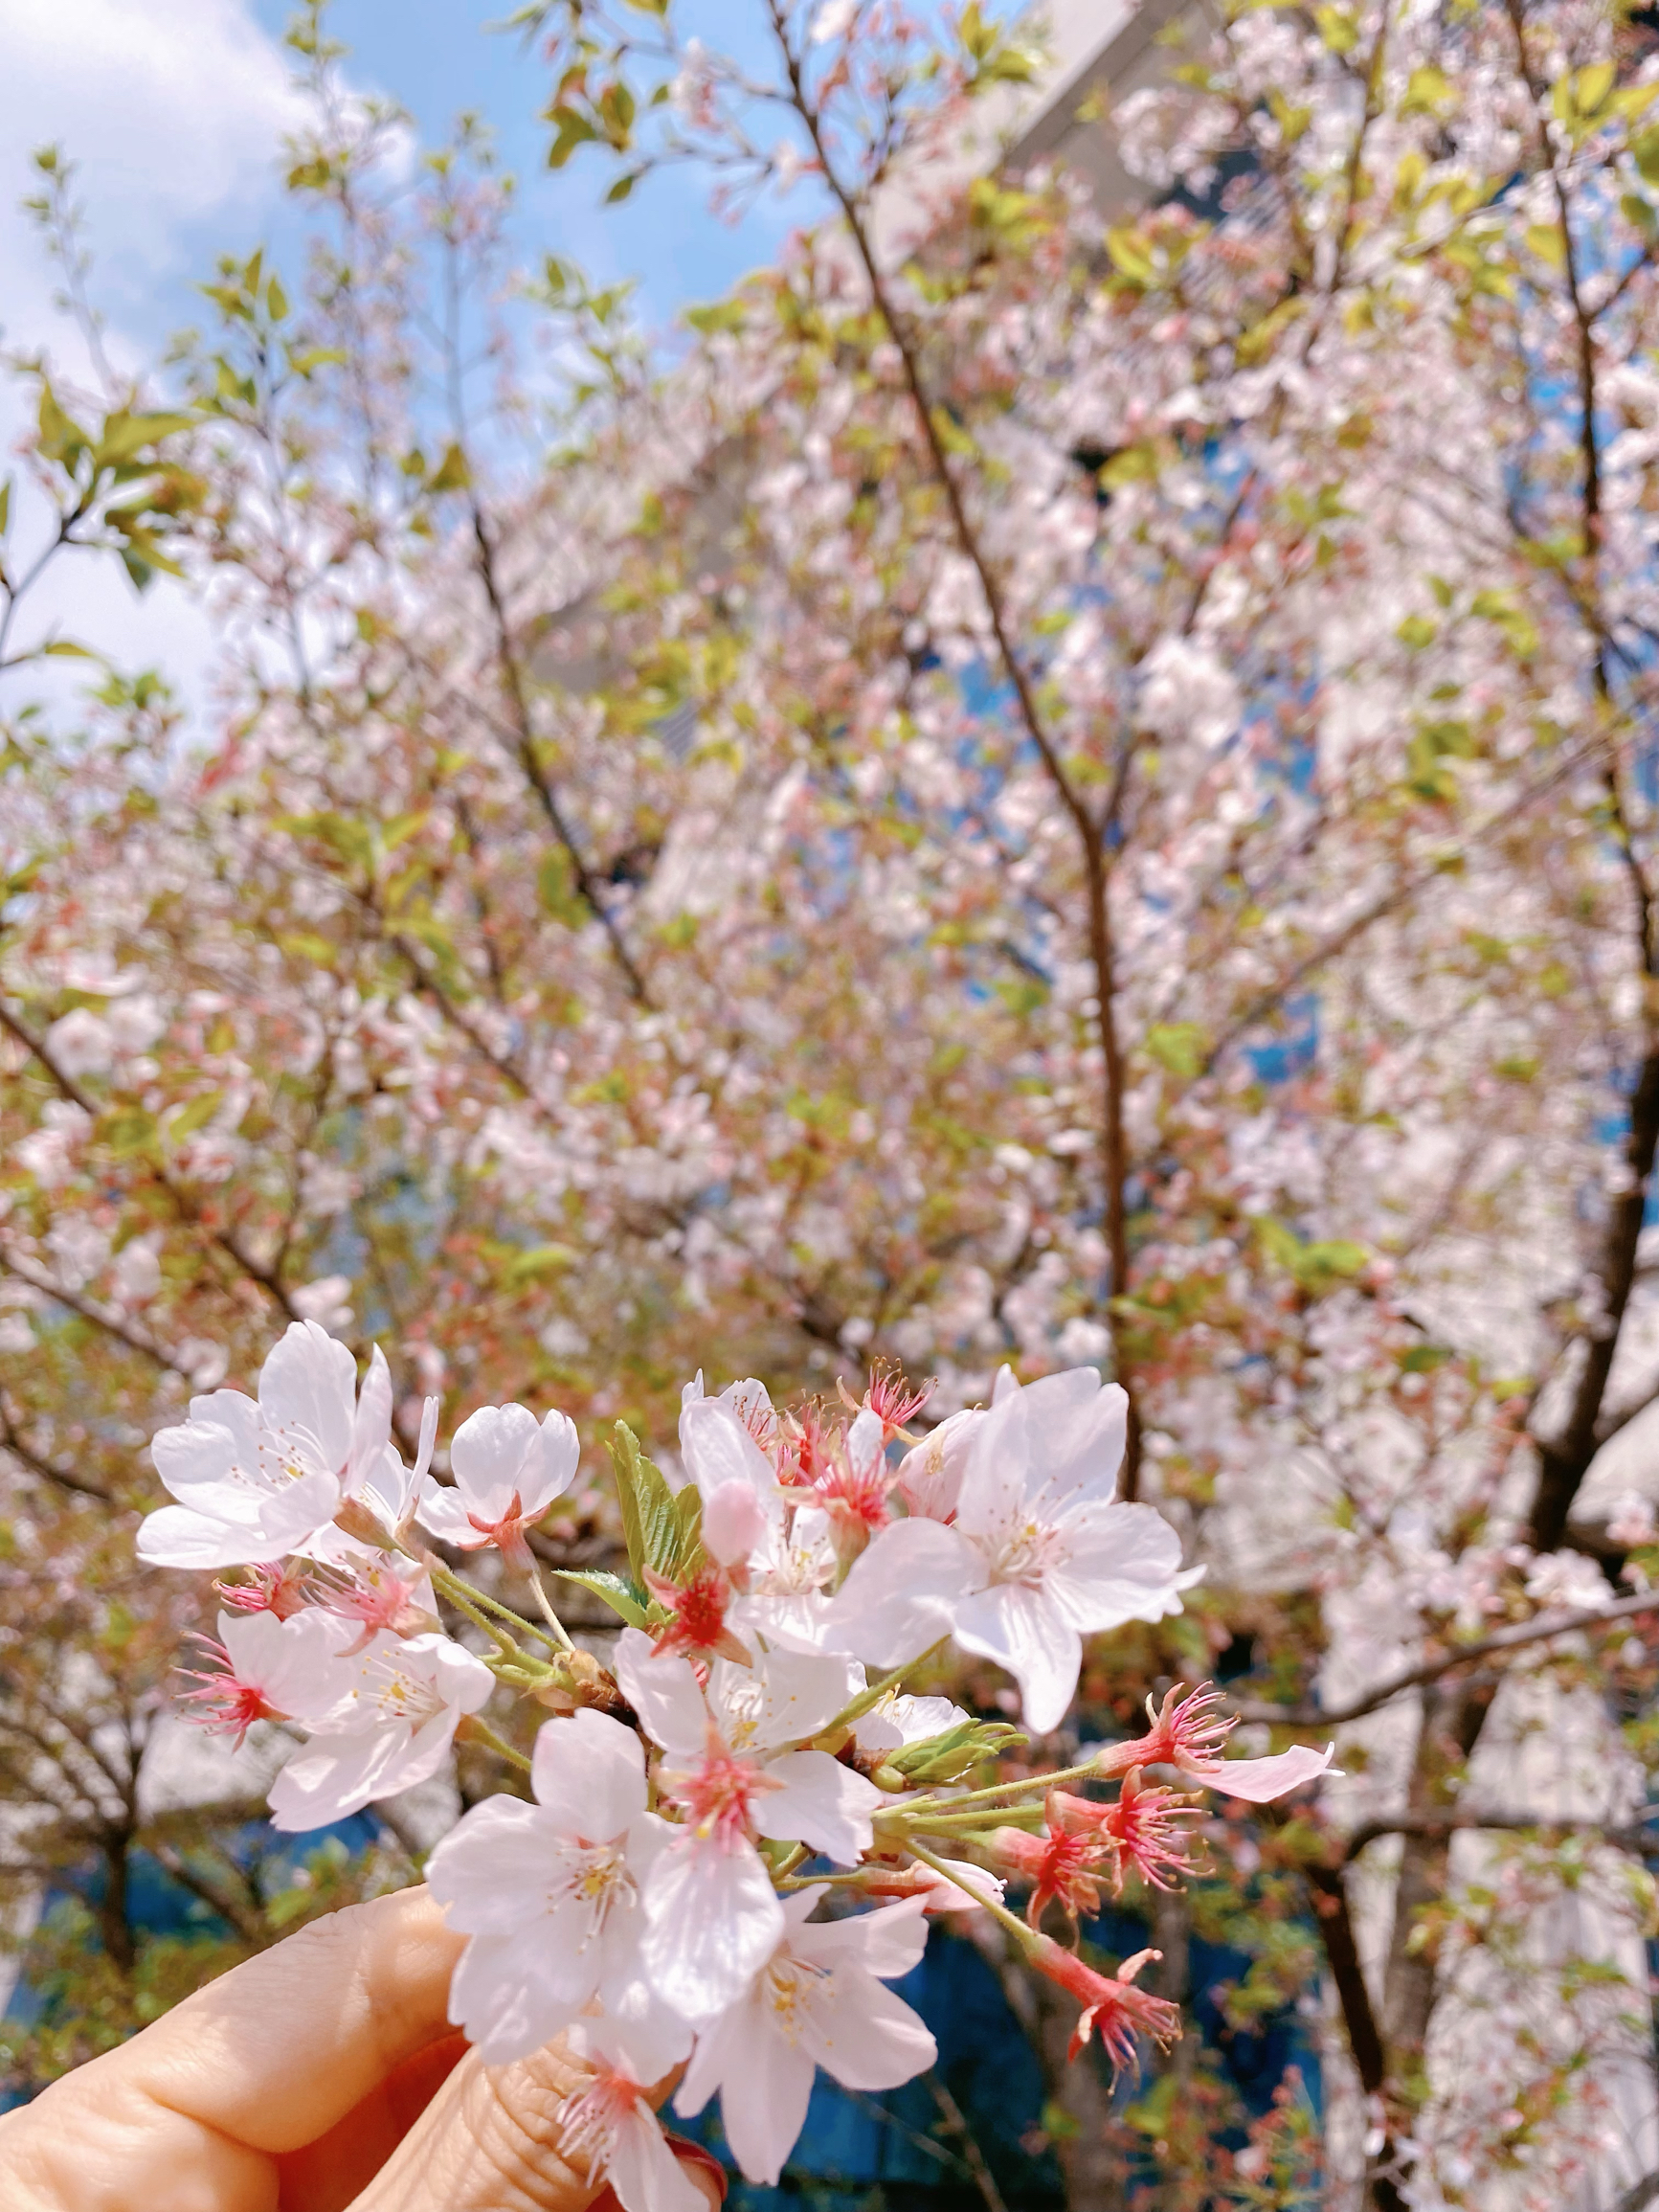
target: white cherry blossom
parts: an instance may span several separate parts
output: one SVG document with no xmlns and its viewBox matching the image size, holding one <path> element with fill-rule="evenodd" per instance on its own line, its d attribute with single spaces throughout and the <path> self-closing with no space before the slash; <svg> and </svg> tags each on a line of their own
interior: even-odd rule
<svg viewBox="0 0 1659 2212">
<path fill-rule="evenodd" d="M 883 1530 L 857 1562 L 831 1608 L 831 1641 L 884 1666 L 902 1664 L 949 1633 L 964 1648 L 1001 1663 L 1020 1682 L 1027 1723 L 1041 1734 L 1057 1727 L 1075 1691 L 1084 1634 L 1105 1631 L 1132 1619 L 1155 1620 L 1180 1610 L 1179 1591 L 1195 1577 L 1180 1573 L 1178 1538 L 1152 1506 L 1111 1502 L 1125 1438 L 1127 1400 L 1117 1386 L 1103 1388 L 1093 1368 L 1077 1368 L 1002 1390 L 974 1429 L 950 1524 L 917 1516 Z"/>
<path fill-rule="evenodd" d="M 388 1449 L 392 1405 L 390 1375 L 377 1347 L 359 1400 L 352 1353 L 312 1320 L 290 1325 L 268 1356 L 260 1372 L 258 1401 L 231 1388 L 192 1399 L 188 1422 L 157 1433 L 150 1448 L 163 1483 L 177 1502 L 149 1514 L 138 1533 L 139 1555 L 155 1564 L 203 1569 L 269 1563 L 304 1546 L 330 1523 L 350 1490 L 376 1470 Z"/>
<path fill-rule="evenodd" d="M 312 1730 L 309 1740 L 288 1760 L 269 1791 L 274 1825 L 288 1832 L 320 1827 L 431 1777 L 447 1757 L 461 1717 L 481 1710 L 494 1688 L 494 1678 L 483 1662 L 441 1633 L 404 1637 L 381 1632 L 355 1658 L 335 1659 L 311 1706 L 292 1716 Z"/>
<path fill-rule="evenodd" d="M 705 1501 L 705 1537 L 724 1565 L 740 1569 L 729 1620 L 740 1633 L 787 1649 L 807 1653 L 823 1649 L 828 1619 L 828 1590 L 839 1569 L 831 1523 L 812 1489 L 780 1487 L 773 1463 L 755 1438 L 770 1433 L 776 1421 L 763 1386 L 749 1380 L 732 1385 L 717 1398 L 701 1394 L 701 1375 L 684 1395 L 680 1423 L 681 1449 L 686 1472 Z"/>
<path fill-rule="evenodd" d="M 662 1998 L 689 2020 L 706 2020 L 735 1999 L 773 1950 L 782 1930 L 781 1907 L 754 1838 L 804 1841 L 841 1864 L 855 1865 L 873 1840 L 870 1817 L 885 1800 L 872 1784 L 820 1749 L 795 1749 L 823 1728 L 857 1692 L 857 1672 L 843 1659 L 782 1651 L 764 1654 L 753 1670 L 715 1660 L 705 1692 L 686 1659 L 654 1655 L 648 1636 L 628 1628 L 617 1641 L 616 1676 L 645 1729 L 665 1754 L 659 1781 L 684 1813 L 684 1822 L 654 1865 L 644 1898 L 646 1978 Z"/>
<path fill-rule="evenodd" d="M 626 2015 L 640 1970 L 641 1897 L 653 1863 L 673 1831 L 647 1808 L 644 1752 L 638 1735 L 609 1716 L 586 1708 L 541 1727 L 532 1758 L 533 1805 L 499 1794 L 473 1808 L 438 1845 L 428 1865 L 427 1882 L 454 1926 L 470 1938 L 453 1977 L 450 2015 L 492 2064 L 520 2057 L 547 2043 L 597 1999 L 607 2012 Z M 661 2068 L 685 2052 L 688 2031 Z"/>
<path fill-rule="evenodd" d="M 184 1671 L 193 1685 L 184 1696 L 191 1720 L 212 1731 L 235 1735 L 238 1746 L 257 1720 L 292 1719 L 321 1708 L 333 1695 L 339 1659 L 352 1633 L 349 1625 L 316 1608 L 306 1608 L 284 1618 L 272 1610 L 219 1612 L 217 1642 L 202 1638 L 208 1666 Z"/>
<path fill-rule="evenodd" d="M 804 2122 L 815 2071 L 819 2065 L 843 2087 L 868 2092 L 890 2088 L 926 2069 L 937 2056 L 934 2038 L 914 2011 L 883 1984 L 916 1966 L 927 1944 L 923 1898 L 917 1897 L 850 1918 L 809 1923 L 817 1899 L 809 1892 L 782 1900 L 783 1932 L 750 1989 L 716 2020 L 699 2029 L 695 2050 L 674 2103 L 682 2115 L 696 2113 L 719 2091 L 726 2136 L 747 2178 L 761 2185 L 774 2186 Z"/>
<path fill-rule="evenodd" d="M 607 2183 L 625 2212 L 706 2212 L 706 2200 L 673 2155 L 646 2092 L 660 2071 L 654 2062 L 640 2065 L 636 2039 L 621 2022 L 603 2017 L 581 2021 L 570 2031 L 572 2046 L 594 2066 L 592 2085 L 567 2103 L 561 2115 L 561 2145 L 565 2152 L 585 2163 L 595 2191 Z"/>
<path fill-rule="evenodd" d="M 444 1488 L 427 1477 L 415 1509 L 422 1525 L 441 1541 L 468 1550 L 494 1544 L 515 1564 L 527 1568 L 531 1561 L 525 1533 L 575 1478 L 580 1446 L 574 1424 L 562 1411 L 550 1411 L 539 1424 L 529 1410 L 516 1404 L 476 1411 L 457 1431 L 450 1449 L 454 1488 Z"/>
</svg>

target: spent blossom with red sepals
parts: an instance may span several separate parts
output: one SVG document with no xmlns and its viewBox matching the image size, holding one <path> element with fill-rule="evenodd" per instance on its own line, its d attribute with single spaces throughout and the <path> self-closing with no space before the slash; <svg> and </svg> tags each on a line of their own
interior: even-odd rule
<svg viewBox="0 0 1659 2212">
<path fill-rule="evenodd" d="M 1083 1798 L 1061 1790 L 1049 1794 L 1046 1816 L 1052 1830 L 1057 1824 L 1075 1836 L 1096 1838 L 1111 1854 L 1114 1862 L 1113 1895 L 1121 1895 L 1125 1873 L 1132 1871 L 1154 1887 L 1169 1890 L 1190 1867 L 1193 1838 L 1190 1827 L 1199 1800 L 1197 1794 L 1146 1784 L 1138 1767 L 1125 1773 L 1116 1801 L 1108 1802 Z"/>
<path fill-rule="evenodd" d="M 644 1577 L 649 1593 L 666 1612 L 669 1619 L 657 1631 L 652 1649 L 656 1655 L 678 1654 L 706 1668 L 710 1659 L 721 1657 L 747 1665 L 750 1656 L 746 1646 L 728 1624 L 728 1613 L 733 1594 L 730 1579 L 719 1566 L 710 1562 L 678 1582 L 646 1568 Z"/>
<path fill-rule="evenodd" d="M 1058 1817 L 1051 1794 L 1045 1831 L 1036 1834 L 1006 1827 L 995 1830 L 986 1842 L 997 1868 L 1015 1883 L 1031 1886 L 1025 1916 L 1030 1927 L 1038 1929 L 1048 1905 L 1058 1901 L 1072 1922 L 1099 1913 L 1101 1904 L 1101 1878 L 1113 1864 L 1110 1848 L 1087 1830 L 1067 1827 Z"/>
<path fill-rule="evenodd" d="M 1068 2054 L 1073 2060 L 1097 2034 L 1115 2072 L 1138 2071 L 1137 2038 L 1144 2036 L 1164 2048 L 1177 2040 L 1182 2029 L 1178 2005 L 1134 1987 L 1135 1977 L 1147 1964 L 1161 1960 L 1162 1952 L 1149 1948 L 1123 1961 L 1112 1976 L 1100 1974 L 1072 1952 L 1040 1934 L 1031 1954 L 1037 1969 L 1079 1999 L 1083 2009 L 1070 2040 Z"/>
<path fill-rule="evenodd" d="M 270 1612 L 280 1619 L 290 1618 L 311 1601 L 309 1563 L 301 1558 L 279 1563 L 246 1567 L 242 1581 L 214 1580 L 213 1590 L 223 1605 L 236 1612 Z"/>
</svg>

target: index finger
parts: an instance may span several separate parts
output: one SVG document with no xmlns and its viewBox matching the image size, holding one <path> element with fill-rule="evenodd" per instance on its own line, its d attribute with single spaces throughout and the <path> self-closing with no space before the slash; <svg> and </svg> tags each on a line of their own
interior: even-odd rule
<svg viewBox="0 0 1659 2212">
<path fill-rule="evenodd" d="M 462 1945 L 424 1886 L 356 1905 L 319 1920 L 191 1997 L 112 2057 L 129 2088 L 234 2140 L 268 2153 L 291 2151 L 325 2133 L 404 2061 L 451 2031 L 446 2011 L 450 1975 Z"/>
</svg>

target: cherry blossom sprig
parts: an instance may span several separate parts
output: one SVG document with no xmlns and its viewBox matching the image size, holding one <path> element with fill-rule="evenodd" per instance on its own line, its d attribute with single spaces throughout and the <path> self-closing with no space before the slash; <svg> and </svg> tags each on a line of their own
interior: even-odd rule
<svg viewBox="0 0 1659 2212">
<path fill-rule="evenodd" d="M 1331 1749 L 1227 1760 L 1229 1718 L 1210 1686 L 1172 1688 L 1141 1737 L 1062 1768 L 978 1778 L 1026 1735 L 905 1684 L 950 1642 L 1006 1667 L 1039 1733 L 1054 1728 L 1075 1693 L 1084 1634 L 1177 1612 L 1185 1584 L 1176 1535 L 1152 1507 L 1112 1501 L 1124 1436 L 1124 1395 L 1080 1368 L 1020 1387 L 1005 1369 L 989 1407 L 957 1413 L 893 1461 L 926 1395 L 883 1373 L 860 1404 L 780 1414 L 757 1382 L 684 1392 L 675 1483 L 619 1423 L 612 1445 L 627 1571 L 553 1569 L 605 1601 L 620 1623 L 603 1657 L 578 1648 L 559 1618 L 529 1543 L 537 1523 L 574 1478 L 581 1453 L 572 1423 L 514 1405 L 475 1411 L 454 1433 L 446 1485 L 434 1475 L 437 1406 L 427 1401 L 413 1465 L 392 1442 L 391 1375 L 377 1351 L 361 1387 L 347 1350 L 311 1321 L 293 1324 L 266 1360 L 256 1399 L 218 1389 L 155 1440 L 155 1462 L 175 1502 L 149 1516 L 138 1540 L 147 1560 L 224 1571 L 219 1634 L 183 1698 L 193 1718 L 236 1739 L 273 1719 L 304 1736 L 270 1790 L 279 1827 L 312 1828 L 430 1778 L 464 1736 L 527 1781 L 475 1805 L 431 1856 L 427 1879 L 467 1943 L 452 1986 L 452 2015 L 490 2061 L 513 2059 L 566 2032 L 594 2068 L 571 2125 L 629 2212 L 694 2212 L 646 2090 L 684 2065 L 675 2110 L 689 2115 L 718 2093 L 729 2144 L 751 2180 L 774 2184 L 803 2120 L 815 2065 L 864 2089 L 895 2087 L 933 2062 L 930 2031 L 886 1986 L 920 1958 L 929 1914 L 981 1911 L 1081 2005 L 1073 2054 L 1096 2035 L 1116 2067 L 1180 2033 L 1178 2009 L 1134 1983 L 1151 1952 L 1105 1975 L 1080 1954 L 1081 1925 L 1131 1878 L 1170 1888 L 1190 1869 L 1202 1790 L 1263 1802 L 1324 1772 Z M 461 1573 L 434 1547 L 495 1554 L 534 1591 L 536 1619 Z M 527 1756 L 484 1716 L 503 1694 L 547 1711 Z M 1042 1930 L 1058 1906 L 1070 1944 Z"/>
</svg>

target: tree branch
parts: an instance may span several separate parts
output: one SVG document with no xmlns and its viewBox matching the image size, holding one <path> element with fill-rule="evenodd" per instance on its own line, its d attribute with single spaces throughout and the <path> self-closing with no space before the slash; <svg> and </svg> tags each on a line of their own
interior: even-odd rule
<svg viewBox="0 0 1659 2212">
<path fill-rule="evenodd" d="M 1637 1593 L 1603 1609 L 1588 1609 L 1536 1617 L 1403 1670 L 1341 1706 L 1288 1705 L 1243 1700 L 1233 1702 L 1233 1710 L 1241 1720 L 1302 1727 L 1338 1727 L 1369 1715 L 1408 1690 L 1439 1680 L 1450 1671 L 1492 1654 L 1650 1613 L 1659 1615 L 1659 1591 Z"/>
</svg>

